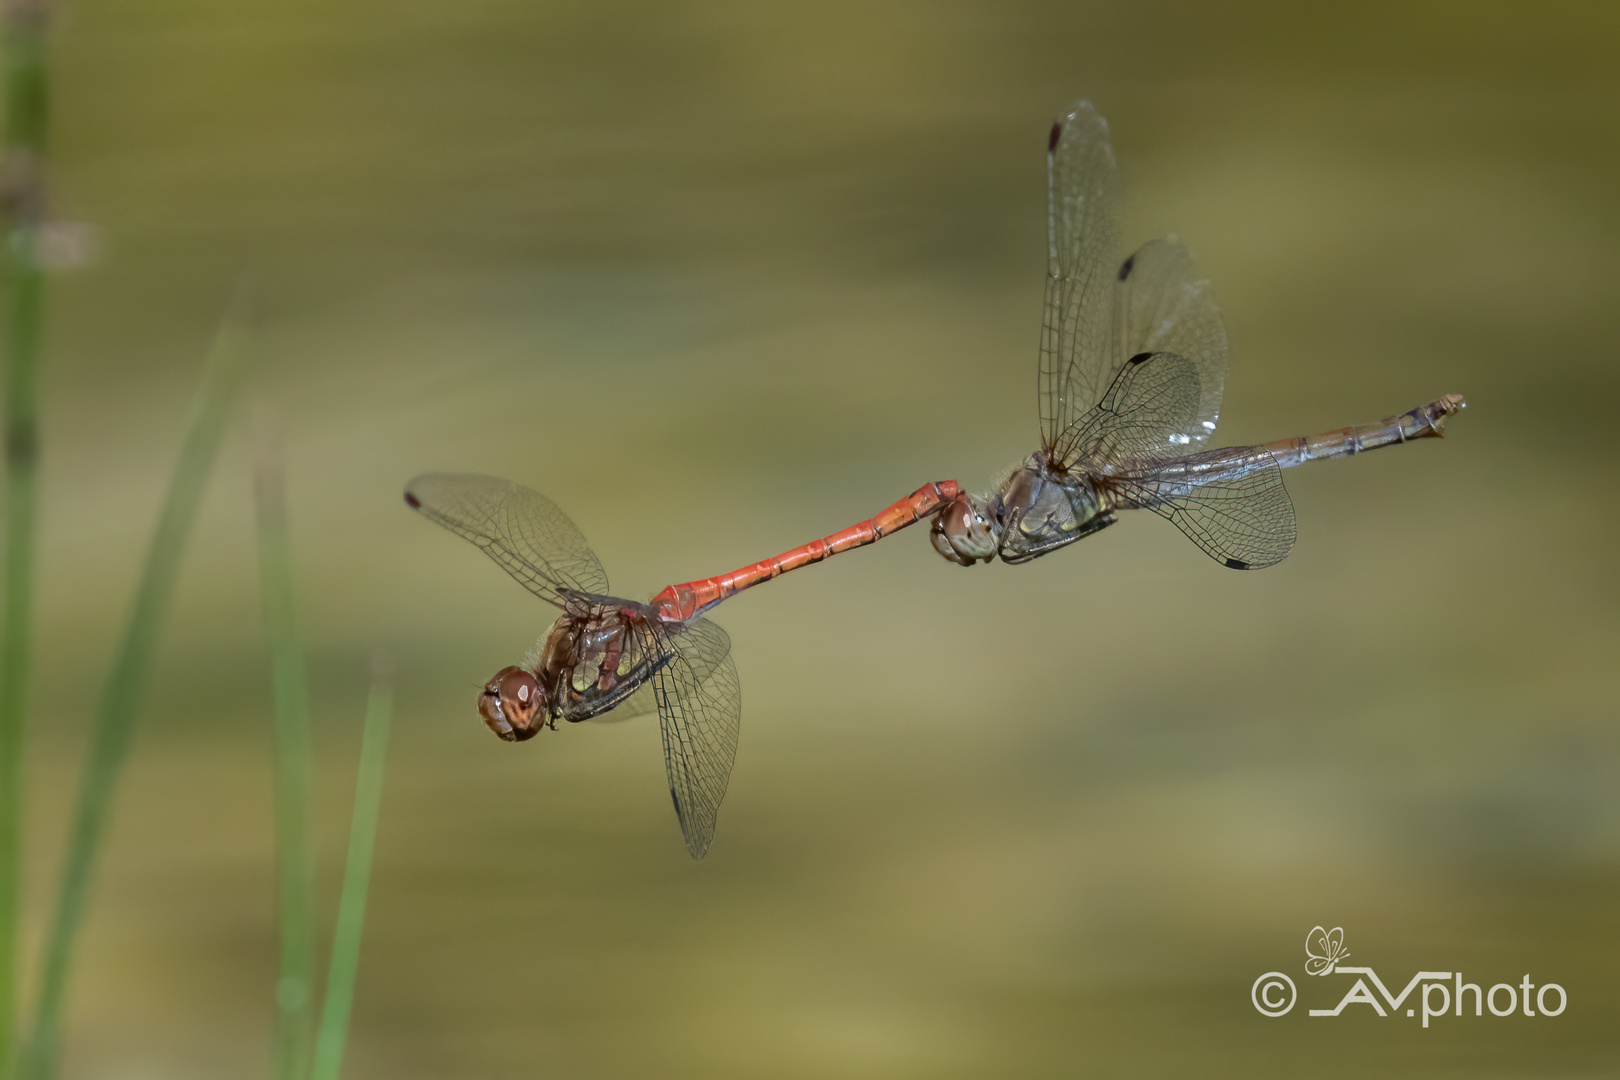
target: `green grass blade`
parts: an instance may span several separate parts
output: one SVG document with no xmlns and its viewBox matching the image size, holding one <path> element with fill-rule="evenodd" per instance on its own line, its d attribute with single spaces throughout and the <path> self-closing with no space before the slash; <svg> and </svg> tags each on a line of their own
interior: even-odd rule
<svg viewBox="0 0 1620 1080">
<path fill-rule="evenodd" d="M 392 708 L 392 674 L 380 653 L 374 665 L 372 686 L 368 700 L 344 879 L 314 1060 L 312 1080 L 338 1080 L 353 997 L 379 811 Z"/>
<path fill-rule="evenodd" d="M 125 759 L 149 678 L 159 632 L 172 595 L 186 540 L 208 474 L 215 457 L 244 364 L 243 332 L 228 319 L 215 338 L 208 360 L 202 390 L 193 411 L 136 592 L 133 606 L 95 714 L 89 753 L 76 804 L 57 905 L 47 936 L 35 1021 L 21 1072 L 30 1080 L 44 1080 L 55 1075 L 60 1049 L 62 1011 L 73 946 L 84 916 L 91 877 L 121 766 Z"/>
<path fill-rule="evenodd" d="M 314 928 L 314 862 L 310 818 L 311 750 L 309 695 L 305 661 L 299 636 L 291 551 L 286 522 L 282 461 L 266 419 L 262 419 L 256 485 L 263 608 L 271 655 L 275 726 L 275 838 L 278 911 L 281 943 L 280 972 L 275 988 L 276 1031 L 273 1075 L 282 1080 L 301 1080 L 307 1074 L 313 1026 Z"/>
<path fill-rule="evenodd" d="M 47 68 L 44 4 L 12 4 L 7 7 L 4 58 L 7 101 L 4 158 L 10 226 L 5 257 L 9 294 L 6 348 L 5 473 L 5 609 L 0 624 L 0 1079 L 13 1077 L 17 1050 L 16 974 L 21 877 L 22 794 L 22 750 L 30 664 L 37 458 L 37 391 L 41 336 L 43 277 L 37 254 L 44 198 L 43 163 L 47 116 Z"/>
</svg>

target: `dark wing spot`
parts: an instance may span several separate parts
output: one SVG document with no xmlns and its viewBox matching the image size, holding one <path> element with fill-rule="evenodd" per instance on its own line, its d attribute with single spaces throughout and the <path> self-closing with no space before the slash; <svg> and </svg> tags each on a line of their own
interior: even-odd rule
<svg viewBox="0 0 1620 1080">
<path fill-rule="evenodd" d="M 1134 254 L 1127 258 L 1118 271 L 1118 280 L 1123 281 L 1127 279 L 1133 268 L 1134 262 Z"/>
<path fill-rule="evenodd" d="M 1143 352 L 1131 357 L 1128 361 L 1129 364 L 1134 365 L 1140 364 L 1151 358 L 1154 354 L 1151 352 Z"/>
<path fill-rule="evenodd" d="M 1244 570 L 1251 569 L 1251 564 L 1234 558 L 1229 558 L 1225 560 L 1224 565 L 1228 568 L 1239 570 Z"/>
<path fill-rule="evenodd" d="M 420 509 L 421 503 L 413 493 L 407 490 L 404 495 L 407 505 L 414 509 Z"/>
<path fill-rule="evenodd" d="M 1048 152 L 1051 153 L 1055 148 L 1060 139 L 1062 131 L 1062 126 L 1060 122 L 1054 122 L 1050 131 L 1049 136 Z"/>
</svg>

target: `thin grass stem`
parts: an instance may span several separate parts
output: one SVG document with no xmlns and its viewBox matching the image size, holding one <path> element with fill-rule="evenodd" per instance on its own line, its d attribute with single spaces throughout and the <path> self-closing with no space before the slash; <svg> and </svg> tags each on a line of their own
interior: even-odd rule
<svg viewBox="0 0 1620 1080">
<path fill-rule="evenodd" d="M 47 936 L 32 1032 L 20 1069 L 26 1080 L 46 1080 L 56 1074 L 60 1049 L 63 1005 L 74 944 L 84 917 L 92 875 L 119 776 L 150 677 L 153 656 L 199 500 L 223 434 L 229 410 L 244 367 L 244 335 L 234 320 L 226 319 L 211 347 L 201 391 L 195 404 L 112 669 L 103 688 L 90 735 L 89 752 L 76 803 L 57 903 Z"/>
<path fill-rule="evenodd" d="M 392 670 L 386 658 L 379 652 L 374 662 L 372 683 L 367 706 L 345 871 L 314 1058 L 312 1080 L 338 1080 L 345 1046 L 355 984 L 374 846 L 378 824 L 386 751 L 392 712 Z"/>
<path fill-rule="evenodd" d="M 6 11 L 4 58 L 6 93 L 3 201 L 11 219 L 4 258 L 9 286 L 8 322 L 5 340 L 7 369 L 4 432 L 6 491 L 4 613 L 0 623 L 0 1078 L 11 1080 L 17 1059 L 17 948 L 21 882 L 23 785 L 22 755 L 31 647 L 38 444 L 37 391 L 41 339 L 43 276 L 38 256 L 45 201 L 43 169 L 47 115 L 48 76 L 44 3 L 14 3 Z"/>
<path fill-rule="evenodd" d="M 273 1075 L 282 1080 L 302 1080 L 308 1073 L 313 1030 L 313 985 L 315 962 L 314 915 L 315 897 L 314 860 L 310 816 L 311 757 L 310 710 L 306 664 L 298 628 L 296 593 L 286 514 L 282 457 L 267 409 L 259 416 L 259 449 L 255 481 L 263 606 L 271 656 L 275 728 L 274 787 L 277 902 L 280 933 L 280 973 L 275 987 L 276 1029 Z"/>
</svg>

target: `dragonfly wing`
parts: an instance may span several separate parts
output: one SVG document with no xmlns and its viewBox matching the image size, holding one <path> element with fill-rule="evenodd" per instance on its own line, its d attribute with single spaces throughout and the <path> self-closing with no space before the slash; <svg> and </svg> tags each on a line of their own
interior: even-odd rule
<svg viewBox="0 0 1620 1080">
<path fill-rule="evenodd" d="M 475 544 L 528 590 L 560 608 L 565 604 L 562 590 L 606 595 L 608 577 L 577 526 L 550 499 L 528 488 L 509 481 L 473 474 L 427 474 L 414 479 L 406 486 L 406 502 L 432 520 Z"/>
<path fill-rule="evenodd" d="M 628 697 L 610 709 L 590 718 L 597 723 L 611 723 L 656 713 L 658 707 L 654 683 L 649 679 Z M 715 650 L 687 649 L 684 654 L 693 678 L 701 685 L 710 681 L 717 671 L 727 671 L 729 664 L 729 651 L 718 659 L 714 658 Z"/>
<path fill-rule="evenodd" d="M 602 712 L 589 718 L 591 722 L 598 724 L 608 724 L 653 714 L 658 710 L 652 682 L 650 679 L 627 698 L 617 704 L 607 711 Z"/>
<path fill-rule="evenodd" d="M 1095 404 L 1112 377 L 1117 359 L 1109 353 L 1115 276 L 1113 261 L 1118 231 L 1115 197 L 1115 162 L 1106 122 L 1089 102 L 1082 101 L 1052 127 L 1048 157 L 1048 270 L 1038 376 L 1039 405 L 1043 442 L 1049 446 Z"/>
<path fill-rule="evenodd" d="M 739 738 L 741 702 L 740 683 L 730 653 L 730 638 L 721 628 L 704 618 L 683 624 L 648 624 L 649 647 L 662 650 L 669 659 L 653 677 L 653 691 L 659 715 L 667 775 L 672 799 L 689 853 L 697 860 L 704 856 L 714 835 L 719 808 L 727 788 Z"/>
<path fill-rule="evenodd" d="M 1097 475 L 1110 475 L 1119 464 L 1152 461 L 1184 453 L 1190 437 L 1186 433 L 1197 417 L 1201 394 L 1200 380 L 1192 361 L 1175 353 L 1141 353 L 1126 362 L 1096 406 L 1065 430 L 1054 445 L 1053 464 Z"/>
<path fill-rule="evenodd" d="M 1122 506 L 1150 509 L 1173 523 L 1211 557 L 1233 569 L 1260 569 L 1274 565 L 1286 558 L 1296 539 L 1295 515 L 1275 457 L 1261 446 L 1224 448 L 1146 465 L 1107 477 L 1106 484 L 1120 497 Z"/>
<path fill-rule="evenodd" d="M 1145 353 L 1170 352 L 1190 361 L 1199 379 L 1199 402 L 1184 433 L 1192 450 L 1202 449 L 1217 424 L 1227 366 L 1227 339 L 1223 319 L 1208 281 L 1199 274 L 1185 246 L 1173 237 L 1147 242 L 1123 263 L 1117 274 L 1113 353 L 1114 363 L 1122 366 L 1129 358 Z"/>
</svg>

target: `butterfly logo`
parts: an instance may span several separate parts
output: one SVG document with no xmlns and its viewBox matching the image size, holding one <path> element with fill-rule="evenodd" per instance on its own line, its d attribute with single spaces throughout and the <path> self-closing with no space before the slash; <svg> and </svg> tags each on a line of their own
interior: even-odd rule
<svg viewBox="0 0 1620 1080">
<path fill-rule="evenodd" d="M 1324 976 L 1333 972 L 1335 964 L 1350 955 L 1344 947 L 1344 933 L 1341 926 L 1326 932 L 1322 926 L 1315 926 L 1308 935 L 1306 943 L 1307 959 L 1305 966 L 1307 974 L 1315 976 Z"/>
</svg>

